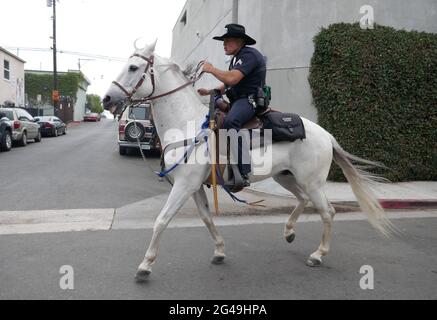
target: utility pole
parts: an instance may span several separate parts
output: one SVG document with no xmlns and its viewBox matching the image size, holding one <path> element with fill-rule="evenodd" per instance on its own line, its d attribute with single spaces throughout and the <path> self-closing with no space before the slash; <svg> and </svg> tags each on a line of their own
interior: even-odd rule
<svg viewBox="0 0 437 320">
<path fill-rule="evenodd" d="M 232 11 L 232 23 L 238 24 L 239 6 L 239 0 L 233 0 Z"/>
<path fill-rule="evenodd" d="M 53 88 L 52 97 L 54 109 L 54 111 L 57 109 L 59 101 L 58 79 L 57 68 L 57 53 L 56 32 L 56 1 L 58 0 L 47 0 L 47 6 L 53 8 L 53 18 L 52 16 L 53 22 L 53 69 Z"/>
</svg>

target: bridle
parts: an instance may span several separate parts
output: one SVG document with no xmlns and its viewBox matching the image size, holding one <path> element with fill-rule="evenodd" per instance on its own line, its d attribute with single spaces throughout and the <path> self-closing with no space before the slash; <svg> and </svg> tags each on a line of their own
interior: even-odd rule
<svg viewBox="0 0 437 320">
<path fill-rule="evenodd" d="M 153 96 L 156 88 L 154 61 L 154 57 L 153 55 L 148 58 L 142 55 L 138 54 L 134 54 L 129 58 L 135 57 L 139 57 L 147 62 L 145 69 L 140 79 L 136 85 L 130 93 L 123 85 L 116 81 L 112 82 L 126 94 L 126 100 L 131 103 L 146 103 L 156 99 L 161 98 L 174 93 L 187 87 L 194 84 L 202 77 L 203 73 L 202 71 L 197 77 L 197 73 L 203 65 L 204 61 L 199 62 L 196 70 L 195 75 L 191 80 L 184 84 L 168 92 L 155 96 Z M 143 84 L 149 70 L 150 70 L 150 75 L 152 86 L 152 92 L 146 97 L 139 99 L 131 99 Z"/>
<path fill-rule="evenodd" d="M 133 54 L 130 58 L 134 57 L 138 57 L 146 61 L 148 63 L 147 64 L 143 73 L 140 79 L 137 84 L 130 93 L 123 85 L 116 81 L 111 82 L 114 84 L 119 88 L 126 94 L 126 98 L 131 101 L 133 96 L 137 91 L 143 84 L 147 75 L 147 72 L 150 70 L 152 86 L 152 92 L 148 97 L 147 95 L 146 99 L 150 98 L 153 94 L 155 90 L 155 86 L 154 65 L 154 57 L 153 55 L 149 58 L 139 54 Z"/>
</svg>

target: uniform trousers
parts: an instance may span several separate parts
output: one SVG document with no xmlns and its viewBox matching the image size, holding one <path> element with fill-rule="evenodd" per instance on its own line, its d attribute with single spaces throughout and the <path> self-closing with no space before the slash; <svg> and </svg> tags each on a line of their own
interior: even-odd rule
<svg viewBox="0 0 437 320">
<path fill-rule="evenodd" d="M 249 102 L 247 98 L 243 98 L 235 101 L 231 106 L 231 108 L 225 119 L 224 124 L 224 128 L 227 130 L 234 129 L 238 132 L 242 129 L 243 125 L 252 119 L 255 115 L 255 111 L 253 107 Z M 251 172 L 250 141 L 248 141 L 249 135 L 239 135 L 247 138 L 244 144 L 242 140 L 238 137 L 238 144 L 237 148 L 232 148 L 232 142 L 231 145 L 231 151 L 234 157 L 238 151 L 238 166 L 241 174 L 246 175 Z"/>
</svg>

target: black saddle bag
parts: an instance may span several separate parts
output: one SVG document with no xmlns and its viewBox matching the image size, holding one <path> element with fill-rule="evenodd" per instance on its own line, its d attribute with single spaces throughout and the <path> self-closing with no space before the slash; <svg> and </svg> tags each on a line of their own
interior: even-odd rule
<svg viewBox="0 0 437 320">
<path fill-rule="evenodd" d="M 264 125 L 264 129 L 272 129 L 272 137 L 273 141 L 289 141 L 293 142 L 299 139 L 306 139 L 305 129 L 302 120 L 300 116 L 296 114 L 271 111 L 260 117 Z"/>
</svg>

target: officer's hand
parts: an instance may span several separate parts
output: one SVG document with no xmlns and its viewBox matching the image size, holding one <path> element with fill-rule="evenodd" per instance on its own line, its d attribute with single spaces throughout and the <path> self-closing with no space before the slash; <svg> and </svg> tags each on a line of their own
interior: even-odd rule
<svg viewBox="0 0 437 320">
<path fill-rule="evenodd" d="M 211 91 L 212 90 L 203 89 L 205 88 L 201 88 L 197 90 L 199 95 L 204 96 L 210 95 Z"/>
<path fill-rule="evenodd" d="M 202 71 L 206 73 L 212 73 L 212 72 L 214 68 L 214 66 L 210 63 L 205 61 L 203 66 L 203 70 Z"/>
</svg>

